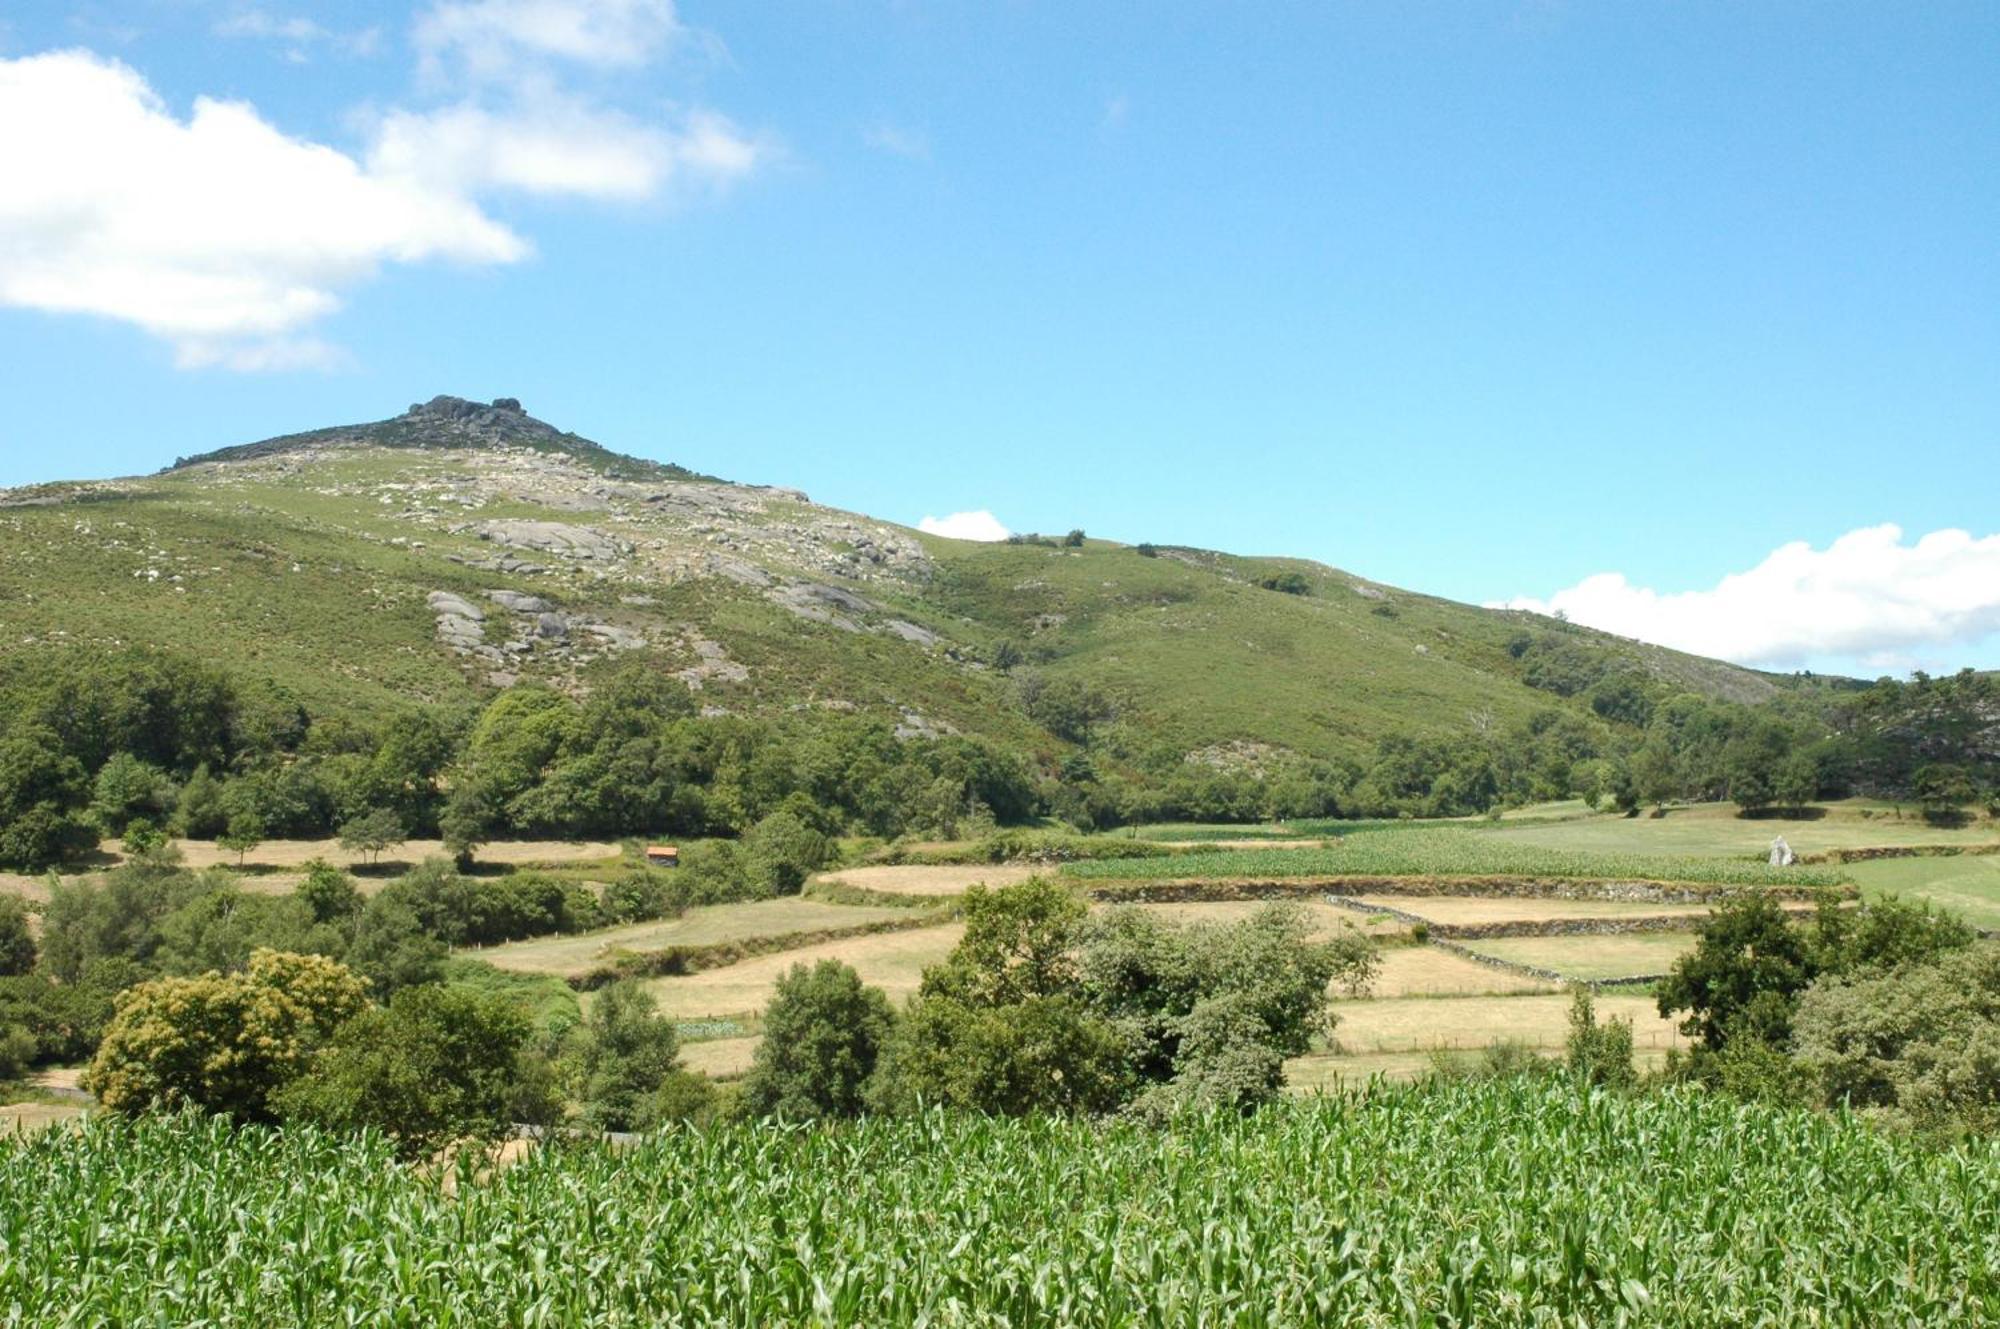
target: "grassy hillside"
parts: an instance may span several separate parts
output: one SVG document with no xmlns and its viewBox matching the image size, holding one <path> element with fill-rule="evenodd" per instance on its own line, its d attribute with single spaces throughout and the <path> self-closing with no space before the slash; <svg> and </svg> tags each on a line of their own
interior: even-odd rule
<svg viewBox="0 0 2000 1329">
<path fill-rule="evenodd" d="M 1504 727 L 1545 706 L 1585 707 L 1526 685 L 1507 643 L 1526 626 L 1563 633 L 1624 669 L 1700 692 L 1754 700 L 1771 694 L 1772 680 L 1751 672 L 1583 631 L 1395 590 L 1317 564 L 1085 541 L 1081 548 L 956 543 L 812 504 L 800 493 L 712 482 L 675 467 L 627 460 L 518 412 L 441 399 L 389 421 L 292 435 L 185 461 L 156 477 L 0 492 L 0 641 L 16 647 L 150 643 L 223 661 L 319 710 L 374 711 L 393 698 L 470 702 L 517 677 L 578 683 L 609 656 L 642 651 L 698 684 L 707 706 L 765 714 L 803 705 L 881 711 L 918 730 L 956 729 L 1055 751 L 1061 746 L 1027 719 L 1003 665 L 1098 688 L 1150 746 L 1254 760 L 1262 745 L 1318 756 L 1359 755 L 1385 734 L 1445 735 Z M 439 592 L 483 610 L 483 618 L 444 622 Z M 496 606 L 493 591 L 543 602 L 527 613 Z M 1292 573 L 1294 594 L 1258 585 Z"/>
</svg>

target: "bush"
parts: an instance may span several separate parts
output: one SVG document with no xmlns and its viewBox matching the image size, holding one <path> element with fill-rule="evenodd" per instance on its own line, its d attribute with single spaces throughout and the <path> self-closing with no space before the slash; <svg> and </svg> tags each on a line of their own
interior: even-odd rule
<svg viewBox="0 0 2000 1329">
<path fill-rule="evenodd" d="M 141 984 L 119 998 L 116 1013 L 82 1083 L 109 1108 L 128 1113 L 192 1106 L 244 1121 L 271 1119 L 270 1098 L 302 1073 L 321 1044 L 365 1006 L 365 981 L 338 963 L 321 957 L 258 951 L 243 974 L 163 979 Z"/>
<path fill-rule="evenodd" d="M 864 1108 L 866 1085 L 873 1075 L 892 1026 L 892 1012 L 882 991 L 865 986 L 853 967 L 827 958 L 811 968 L 796 964 L 780 981 L 765 1014 L 764 1036 L 744 1085 L 745 1108 L 754 1115 L 799 1119 L 854 1116 Z"/>
<path fill-rule="evenodd" d="M 1570 1072 L 1586 1084 L 1609 1088 L 1629 1088 L 1638 1081 L 1633 1061 L 1633 1026 L 1630 1020 L 1613 1018 L 1602 1024 L 1597 1023 L 1590 988 L 1578 983 L 1573 989 L 1565 1062 Z"/>
<path fill-rule="evenodd" d="M 657 1097 L 668 1076 L 678 1068 L 678 1042 L 673 1022 L 658 1015 L 655 999 L 637 982 L 625 980 L 598 991 L 581 1031 L 577 1057 L 579 1098 L 587 1121 L 597 1129 L 614 1131 L 645 1130 L 656 1124 Z"/>
<path fill-rule="evenodd" d="M 27 974 L 37 961 L 37 948 L 29 922 L 27 904 L 17 896 L 0 894 L 0 976 Z"/>
<path fill-rule="evenodd" d="M 455 987 L 425 984 L 398 992 L 387 1007 L 375 1007 L 348 1020 L 305 1073 L 274 1096 L 273 1106 L 284 1118 L 341 1130 L 376 1129 L 392 1137 L 406 1157 L 420 1157 L 453 1140 L 469 1137 L 493 1138 L 507 1131 L 517 1103 L 521 1053 L 530 1033 L 527 1019 L 507 1002 Z"/>
</svg>

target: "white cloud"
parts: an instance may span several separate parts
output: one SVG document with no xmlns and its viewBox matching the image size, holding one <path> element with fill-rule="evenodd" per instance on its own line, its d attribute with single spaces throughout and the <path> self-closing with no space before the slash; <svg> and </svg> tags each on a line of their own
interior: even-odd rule
<svg viewBox="0 0 2000 1329">
<path fill-rule="evenodd" d="M 954 513 L 942 518 L 927 515 L 918 523 L 918 529 L 923 532 L 944 537 L 977 542 L 997 542 L 1006 540 L 1010 532 L 990 511 L 977 510 Z"/>
<path fill-rule="evenodd" d="M 716 113 L 697 110 L 670 127 L 647 125 L 621 112 L 550 93 L 497 112 L 469 101 L 428 112 L 393 111 L 380 119 L 368 165 L 380 174 L 463 191 L 502 188 L 540 194 L 569 194 L 598 199 L 647 199 L 666 191 L 678 195 L 722 189 L 753 174 L 770 149 Z"/>
<path fill-rule="evenodd" d="M 1888 524 L 1850 531 L 1821 551 L 1802 541 L 1784 545 L 1751 570 L 1726 576 L 1713 589 L 1664 594 L 1630 584 L 1621 573 L 1598 573 L 1544 600 L 1524 597 L 1493 606 L 1567 615 L 1572 621 L 1623 635 L 1746 664 L 1787 669 L 1830 658 L 1853 658 L 1873 668 L 1904 664 L 1921 653 L 1941 653 L 2000 632 L 2000 535 L 1977 538 L 1962 530 L 1939 530 L 1906 545 L 1899 526 Z"/>
<path fill-rule="evenodd" d="M 915 161 L 929 161 L 931 157 L 931 143 L 927 134 L 885 122 L 879 122 L 863 130 L 863 143 L 876 150 Z"/>
<path fill-rule="evenodd" d="M 380 49 L 381 30 L 376 26 L 349 32 L 336 32 L 309 18 L 277 14 L 261 8 L 251 7 L 234 11 L 212 25 L 211 32 L 217 37 L 271 41 L 284 45 L 287 59 L 300 63 L 307 61 L 309 48 L 324 44 L 351 56 L 371 56 Z"/>
<path fill-rule="evenodd" d="M 304 329 L 340 309 L 343 291 L 391 264 L 442 260 L 481 265 L 516 263 L 532 253 L 528 240 L 487 214 L 480 200 L 495 191 L 616 201 L 682 200 L 713 195 L 754 174 L 779 152 L 773 139 L 744 131 L 713 109 L 685 108 L 636 115 L 565 86 L 559 66 L 610 68 L 650 61 L 681 30 L 669 0 L 440 0 L 419 17 L 415 36 L 421 56 L 445 79 L 443 104 L 375 110 L 351 119 L 364 145 L 354 152 L 288 136 L 249 104 L 199 97 L 184 120 L 125 64 L 78 49 L 0 62 L 0 305 L 122 319 L 172 343 L 181 366 L 271 370 L 335 366 L 346 356 Z M 297 60 L 307 43 L 346 41 L 314 21 L 243 7 L 217 24 L 217 34 L 288 42 Z"/>
<path fill-rule="evenodd" d="M 445 0 L 429 9 L 416 25 L 415 39 L 429 72 L 436 74 L 445 63 L 457 63 L 472 76 L 489 79 L 510 77 L 522 63 L 552 58 L 603 68 L 629 68 L 647 64 L 682 31 L 671 0 Z"/>
<path fill-rule="evenodd" d="M 0 303 L 60 313 L 96 314 L 127 321 L 180 346 L 184 363 L 227 363 L 249 343 L 273 342 L 340 307 L 339 289 L 372 275 L 383 263 L 443 259 L 475 264 L 512 263 L 530 252 L 526 242 L 461 194 L 412 178 L 380 175 L 333 148 L 286 136 L 246 104 L 199 98 L 185 121 L 172 114 L 139 74 L 123 64 L 79 50 L 0 61 L 0 246 Z"/>
</svg>

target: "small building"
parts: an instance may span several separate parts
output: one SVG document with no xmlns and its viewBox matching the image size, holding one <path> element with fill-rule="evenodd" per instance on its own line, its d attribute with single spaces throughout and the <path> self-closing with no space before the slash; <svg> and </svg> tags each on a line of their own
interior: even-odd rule
<svg viewBox="0 0 2000 1329">
<path fill-rule="evenodd" d="M 668 867 L 677 867 L 679 863 L 679 855 L 677 846 L 669 845 L 648 845 L 645 851 L 645 856 L 649 865 Z"/>
</svg>

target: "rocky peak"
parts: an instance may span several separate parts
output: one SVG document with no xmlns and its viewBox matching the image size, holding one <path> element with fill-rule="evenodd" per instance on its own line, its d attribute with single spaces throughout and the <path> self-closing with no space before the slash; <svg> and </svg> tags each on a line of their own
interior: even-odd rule
<svg viewBox="0 0 2000 1329">
<path fill-rule="evenodd" d="M 404 414 L 376 422 L 327 428 L 277 437 L 176 460 L 170 471 L 203 464 L 248 461 L 312 449 L 349 446 L 423 450 L 521 448 L 568 456 L 605 475 L 629 480 L 673 480 L 708 479 L 678 466 L 625 456 L 527 414 L 518 398 L 500 397 L 485 403 L 451 395 L 439 395 L 426 402 L 413 403 Z"/>
</svg>

